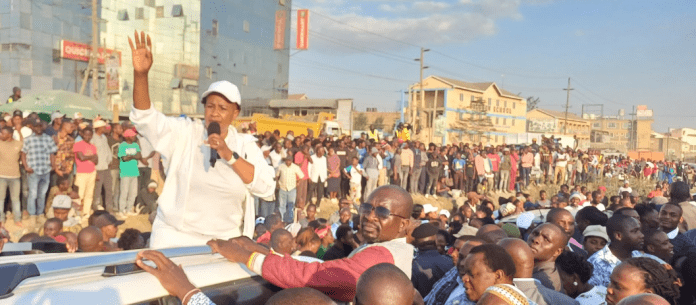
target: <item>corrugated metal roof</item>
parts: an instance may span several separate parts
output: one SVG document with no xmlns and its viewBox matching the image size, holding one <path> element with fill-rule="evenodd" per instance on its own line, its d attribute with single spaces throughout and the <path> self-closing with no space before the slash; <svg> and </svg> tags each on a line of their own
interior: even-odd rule
<svg viewBox="0 0 696 305">
<path fill-rule="evenodd" d="M 336 99 L 311 99 L 301 100 L 279 99 L 273 99 L 275 100 L 270 100 L 269 105 L 270 108 L 326 108 L 337 108 L 338 104 Z"/>
<path fill-rule="evenodd" d="M 460 87 L 460 88 L 483 92 L 483 91 L 487 90 L 490 86 L 494 85 L 494 82 L 475 83 L 471 83 L 453 79 L 439 76 L 432 75 L 436 78 L 451 84 L 456 87 Z M 510 97 L 523 98 L 515 94 L 503 89 L 496 85 L 496 88 L 500 91 L 501 95 Z"/>
</svg>

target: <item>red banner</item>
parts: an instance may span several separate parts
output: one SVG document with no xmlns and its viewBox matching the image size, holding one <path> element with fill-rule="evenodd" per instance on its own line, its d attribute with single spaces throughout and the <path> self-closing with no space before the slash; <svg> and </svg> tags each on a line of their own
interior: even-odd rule
<svg viewBox="0 0 696 305">
<path fill-rule="evenodd" d="M 274 47 L 275 50 L 280 50 L 285 48 L 284 41 L 285 36 L 286 20 L 286 14 L 287 14 L 285 10 L 280 10 L 276 12 L 275 19 Z"/>
<path fill-rule="evenodd" d="M 308 49 L 308 32 L 309 14 L 309 10 L 305 9 L 297 11 L 298 20 L 297 27 L 297 49 L 304 50 Z"/>
<path fill-rule="evenodd" d="M 80 43 L 64 40 L 61 40 L 61 57 L 74 60 L 88 62 L 90 58 L 92 49 L 90 45 L 86 44 Z M 98 48 L 98 64 L 105 64 L 105 53 L 108 55 L 114 54 L 117 58 L 119 67 L 121 64 L 121 52 L 116 50 L 106 49 L 106 53 L 104 48 Z"/>
</svg>

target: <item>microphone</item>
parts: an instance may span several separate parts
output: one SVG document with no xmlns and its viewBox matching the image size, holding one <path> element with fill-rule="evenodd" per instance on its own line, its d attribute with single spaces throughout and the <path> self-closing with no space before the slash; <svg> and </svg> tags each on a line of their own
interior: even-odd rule
<svg viewBox="0 0 696 305">
<path fill-rule="evenodd" d="M 208 135 L 209 136 L 213 134 L 218 134 L 218 136 L 221 132 L 221 129 L 219 123 L 215 122 L 211 122 L 208 127 L 207 129 Z M 210 161 L 211 167 L 214 167 L 217 159 L 218 158 L 218 154 L 216 150 L 211 148 L 210 155 Z"/>
</svg>

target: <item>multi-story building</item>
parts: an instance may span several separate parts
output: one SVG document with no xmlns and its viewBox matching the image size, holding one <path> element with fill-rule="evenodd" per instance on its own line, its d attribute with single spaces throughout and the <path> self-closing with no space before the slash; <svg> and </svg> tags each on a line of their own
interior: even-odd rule
<svg viewBox="0 0 696 305">
<path fill-rule="evenodd" d="M 59 90 L 78 91 L 81 87 L 84 71 L 87 67 L 87 62 L 79 59 L 67 59 L 61 58 L 62 41 L 68 41 L 89 44 L 92 38 L 91 8 L 82 6 L 87 1 L 71 0 L 56 1 L 50 0 L 1 0 L 0 5 L 0 103 L 4 103 L 14 87 L 21 87 L 23 96 L 49 90 Z M 86 86 L 85 92 L 91 92 L 91 77 Z"/>
<path fill-rule="evenodd" d="M 677 129 L 670 129 L 669 134 L 673 137 L 677 138 L 682 141 L 688 144 L 687 152 L 692 153 L 696 153 L 696 129 L 688 128 L 681 128 Z"/>
<path fill-rule="evenodd" d="M 150 95 L 156 108 L 168 114 L 191 114 L 202 113 L 199 97 L 212 82 L 226 79 L 239 87 L 242 98 L 242 115 L 249 115 L 253 112 L 268 109 L 269 100 L 287 98 L 287 87 L 289 75 L 289 54 L 291 11 L 291 1 L 259 0 L 255 1 L 145 0 L 134 1 L 102 0 L 101 41 L 105 46 L 122 52 L 122 65 L 120 71 L 120 88 L 112 100 L 127 111 L 132 103 L 132 70 L 130 66 L 131 59 L 128 36 L 132 36 L 134 31 L 144 31 L 152 36 L 154 63 L 150 75 Z M 282 47 L 278 47 L 278 39 L 283 40 Z"/>
<path fill-rule="evenodd" d="M 503 144 L 508 136 L 514 135 L 525 132 L 527 107 L 525 99 L 507 91 L 492 82 L 482 83 L 471 83 L 438 76 L 429 76 L 423 80 L 423 88 L 424 98 L 421 102 L 420 83 L 412 84 L 402 95 L 402 122 L 412 122 L 412 114 L 409 101 L 414 101 L 417 110 L 416 117 L 420 131 L 417 135 L 418 139 L 425 142 L 445 143 L 470 143 Z"/>
<path fill-rule="evenodd" d="M 640 117 L 634 120 L 617 117 L 601 117 L 590 120 L 592 135 L 592 140 L 591 147 L 599 149 L 609 148 L 617 149 L 621 151 L 640 150 L 650 150 L 652 146 L 650 137 L 652 130 L 652 118 L 646 117 Z"/>
</svg>

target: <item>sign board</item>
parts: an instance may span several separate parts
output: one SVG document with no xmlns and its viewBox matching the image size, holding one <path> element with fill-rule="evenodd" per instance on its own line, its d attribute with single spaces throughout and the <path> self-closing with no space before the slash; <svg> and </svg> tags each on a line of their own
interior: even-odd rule
<svg viewBox="0 0 696 305">
<path fill-rule="evenodd" d="M 297 21 L 297 46 L 296 46 L 298 50 L 304 50 L 308 49 L 308 36 L 309 10 L 305 9 L 297 10 L 298 23 Z"/>
<path fill-rule="evenodd" d="M 86 44 L 69 41 L 65 40 L 61 40 L 61 58 L 70 59 L 79 61 L 88 62 L 90 58 L 92 49 L 90 45 Z M 97 57 L 99 64 L 104 64 L 106 55 L 115 55 L 118 61 L 118 65 L 121 66 L 121 53 L 122 52 L 110 49 L 99 48 Z"/>
<path fill-rule="evenodd" d="M 636 116 L 639 117 L 652 117 L 653 115 L 653 110 L 647 108 L 647 105 L 638 105 L 637 107 Z"/>
<path fill-rule="evenodd" d="M 284 10 L 277 10 L 275 17 L 275 21 L 274 44 L 274 50 L 280 50 L 285 48 L 285 41 L 286 17 L 287 12 Z"/>
<path fill-rule="evenodd" d="M 119 60 L 116 56 L 112 54 L 106 58 L 105 62 L 106 76 L 106 86 L 107 94 L 116 94 L 120 93 L 120 88 L 119 69 L 120 63 L 119 65 Z"/>
<path fill-rule="evenodd" d="M 556 119 L 541 119 L 527 118 L 527 131 L 537 133 L 550 133 L 555 132 L 557 128 L 557 124 Z"/>
</svg>

